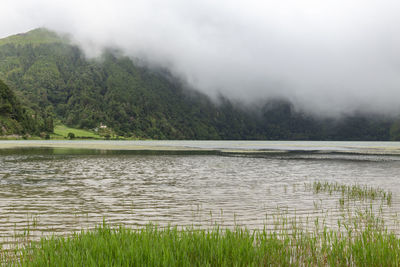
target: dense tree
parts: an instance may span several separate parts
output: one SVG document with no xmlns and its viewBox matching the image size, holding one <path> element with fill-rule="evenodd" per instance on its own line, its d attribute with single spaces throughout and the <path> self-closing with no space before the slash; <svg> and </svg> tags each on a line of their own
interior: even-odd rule
<svg viewBox="0 0 400 267">
<path fill-rule="evenodd" d="M 52 124 L 50 122 L 51 116 L 50 114 L 44 121 L 40 115 L 35 116 L 35 114 L 30 110 L 27 107 L 23 106 L 17 97 L 14 93 L 5 83 L 0 80 L 0 135 L 23 134 L 34 134 L 38 135 L 42 132 L 52 132 L 53 128 Z"/>
</svg>

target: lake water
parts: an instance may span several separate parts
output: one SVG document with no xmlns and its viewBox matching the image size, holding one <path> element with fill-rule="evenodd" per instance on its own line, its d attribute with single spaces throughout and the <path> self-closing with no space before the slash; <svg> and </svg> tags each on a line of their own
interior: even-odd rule
<svg viewBox="0 0 400 267">
<path fill-rule="evenodd" d="M 339 194 L 315 193 L 306 186 L 314 181 L 327 181 L 350 185 L 358 184 L 379 187 L 393 193 L 392 206 L 383 205 L 382 212 L 388 218 L 394 217 L 400 210 L 400 143 L 380 142 L 305 142 L 215 141 L 0 141 L 0 243 L 11 242 L 14 234 L 22 232 L 34 222 L 35 226 L 30 234 L 35 238 L 52 233 L 66 234 L 82 229 L 91 228 L 105 220 L 109 223 L 122 224 L 138 227 L 153 222 L 162 225 L 195 225 L 201 227 L 210 227 L 216 223 L 223 226 L 243 225 L 249 228 L 263 228 L 269 221 L 270 216 L 282 209 L 291 216 L 305 217 L 328 213 L 327 218 L 334 224 L 340 211 L 338 203 Z M 373 205 L 379 207 L 381 202 L 353 201 L 353 206 Z M 394 224 L 393 230 L 399 231 Z"/>
</svg>

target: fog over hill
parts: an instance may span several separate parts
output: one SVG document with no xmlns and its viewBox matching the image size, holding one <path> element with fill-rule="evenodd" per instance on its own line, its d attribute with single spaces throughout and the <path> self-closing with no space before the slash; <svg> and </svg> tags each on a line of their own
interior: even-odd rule
<svg viewBox="0 0 400 267">
<path fill-rule="evenodd" d="M 367 115 L 359 113 L 334 119 L 321 116 L 311 116 L 286 100 L 276 98 L 263 101 L 251 106 L 219 96 L 217 101 L 212 101 L 205 94 L 193 89 L 166 69 L 150 67 L 137 60 L 133 60 L 114 49 L 105 50 L 98 58 L 87 58 L 79 47 L 70 43 L 67 38 L 63 38 L 51 31 L 42 28 L 0 39 L 0 76 L 21 98 L 36 118 L 44 118 L 37 123 L 44 126 L 40 133 L 52 132 L 53 118 L 71 127 L 93 130 L 105 124 L 112 134 L 135 138 L 168 139 L 210 139 L 313 140 L 400 140 L 400 124 L 389 117 L 370 113 Z"/>
<path fill-rule="evenodd" d="M 5 0 L 2 4 L 3 15 L 0 19 L 0 35 L 4 36 L 42 26 L 70 35 L 75 42 L 81 46 L 89 57 L 96 57 L 106 48 L 118 48 L 131 58 L 139 58 L 151 65 L 166 67 L 174 74 L 186 80 L 191 86 L 215 98 L 220 94 L 248 103 L 277 98 L 289 99 L 300 110 L 323 116 L 334 116 L 362 111 L 371 113 L 398 114 L 400 107 L 400 67 L 399 2 L 390 0 L 357 0 L 297 1 L 293 0 L 273 1 L 213 1 L 175 0 L 97 1 Z"/>
</svg>

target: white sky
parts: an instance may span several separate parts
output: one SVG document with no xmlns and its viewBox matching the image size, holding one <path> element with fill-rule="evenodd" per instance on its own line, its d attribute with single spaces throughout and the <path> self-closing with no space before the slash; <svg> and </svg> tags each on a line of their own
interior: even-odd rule
<svg viewBox="0 0 400 267">
<path fill-rule="evenodd" d="M 0 14 L 0 37 L 22 32 L 38 27 L 45 27 L 61 32 L 72 34 L 76 42 L 91 56 L 96 56 L 106 47 L 117 47 L 130 56 L 144 58 L 153 64 L 168 67 L 175 74 L 184 78 L 194 87 L 212 96 L 220 93 L 249 103 L 274 97 L 285 97 L 296 103 L 297 107 L 320 114 L 351 112 L 358 110 L 392 113 L 400 111 L 400 2 L 387 0 L 248 0 L 244 1 L 234 0 L 136 0 L 72 0 L 68 1 L 52 0 L 2 0 Z"/>
</svg>

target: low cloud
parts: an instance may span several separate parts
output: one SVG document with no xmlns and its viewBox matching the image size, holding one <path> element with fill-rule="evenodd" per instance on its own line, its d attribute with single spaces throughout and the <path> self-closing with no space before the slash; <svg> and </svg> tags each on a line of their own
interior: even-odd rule
<svg viewBox="0 0 400 267">
<path fill-rule="evenodd" d="M 297 108 L 318 114 L 334 115 L 359 111 L 393 114 L 400 112 L 400 31 L 400 2 L 387 0 L 320 1 L 316 0 L 248 1 L 223 0 L 217 1 L 172 0 L 166 1 L 147 0 L 129 1 L 125 0 L 69 1 L 47 0 L 27 1 L 4 0 L 0 18 L 0 35 L 5 36 L 38 27 L 46 27 L 59 32 L 72 34 L 73 40 L 83 48 L 89 56 L 96 56 L 105 48 L 112 47 L 120 49 L 131 57 L 144 59 L 151 64 L 169 68 L 171 72 L 185 79 L 191 86 L 214 97 L 220 94 L 249 103 L 276 98 L 284 98 L 293 102 Z"/>
</svg>

